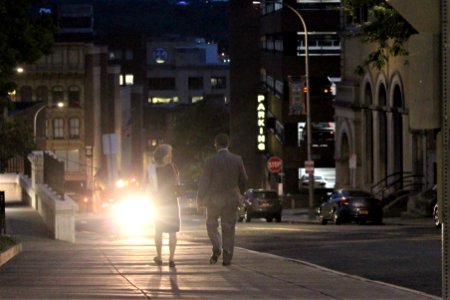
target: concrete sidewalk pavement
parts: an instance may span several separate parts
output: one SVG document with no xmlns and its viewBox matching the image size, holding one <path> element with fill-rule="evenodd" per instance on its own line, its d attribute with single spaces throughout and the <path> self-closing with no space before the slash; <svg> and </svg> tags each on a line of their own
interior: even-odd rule
<svg viewBox="0 0 450 300">
<path fill-rule="evenodd" d="M 277 256 L 236 248 L 232 266 L 224 267 L 219 263 L 215 265 L 209 265 L 208 260 L 211 250 L 208 244 L 193 243 L 180 239 L 177 250 L 176 260 L 177 268 L 169 268 L 166 261 L 162 268 L 153 264 L 154 244 L 151 238 L 133 239 L 102 240 L 88 232 L 77 232 L 77 242 L 73 244 L 52 240 L 36 212 L 27 207 L 7 208 L 7 231 L 22 241 L 23 251 L 0 268 L 0 299 L 252 299 L 427 299 L 440 299 L 420 292 L 337 272 L 304 262 L 291 260 Z"/>
</svg>

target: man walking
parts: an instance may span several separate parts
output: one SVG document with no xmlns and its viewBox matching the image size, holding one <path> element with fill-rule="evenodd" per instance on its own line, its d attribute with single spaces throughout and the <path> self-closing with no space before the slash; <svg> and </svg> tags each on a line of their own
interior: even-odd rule
<svg viewBox="0 0 450 300">
<path fill-rule="evenodd" d="M 237 208 L 239 204 L 239 200 L 245 189 L 247 176 L 243 162 L 241 157 L 228 151 L 229 139 L 226 134 L 220 134 L 215 137 L 215 146 L 217 153 L 211 156 L 206 162 L 201 176 L 199 182 L 197 200 L 198 207 L 206 207 L 207 211 L 206 226 L 208 235 L 212 245 L 212 254 L 210 258 L 210 264 L 215 264 L 221 254 L 221 248 L 223 251 L 223 266 L 230 266 L 233 255 Z M 219 231 L 219 218 L 222 231 L 222 237 Z"/>
</svg>

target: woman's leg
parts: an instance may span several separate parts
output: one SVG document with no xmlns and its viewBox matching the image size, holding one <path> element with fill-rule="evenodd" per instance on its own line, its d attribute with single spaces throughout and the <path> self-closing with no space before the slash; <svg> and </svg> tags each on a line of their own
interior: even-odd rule
<svg viewBox="0 0 450 300">
<path fill-rule="evenodd" d="M 158 230 L 155 230 L 155 234 L 154 238 L 156 249 L 157 257 L 160 261 L 161 260 L 161 256 L 162 242 L 162 232 Z"/>
<path fill-rule="evenodd" d="M 174 261 L 175 249 L 176 249 L 177 241 L 177 234 L 176 232 L 173 232 L 169 233 L 169 249 L 170 255 L 169 259 L 170 261 Z"/>
</svg>

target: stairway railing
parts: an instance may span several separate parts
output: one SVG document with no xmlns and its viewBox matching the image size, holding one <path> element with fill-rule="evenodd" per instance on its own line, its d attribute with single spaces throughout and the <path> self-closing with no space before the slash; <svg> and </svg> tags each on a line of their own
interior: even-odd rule
<svg viewBox="0 0 450 300">
<path fill-rule="evenodd" d="M 396 195 L 397 194 L 402 194 L 419 191 L 422 186 L 424 185 L 423 180 L 423 175 L 418 175 L 411 172 L 396 172 L 389 175 L 375 183 L 371 188 L 371 192 L 375 197 L 383 200 Z"/>
</svg>

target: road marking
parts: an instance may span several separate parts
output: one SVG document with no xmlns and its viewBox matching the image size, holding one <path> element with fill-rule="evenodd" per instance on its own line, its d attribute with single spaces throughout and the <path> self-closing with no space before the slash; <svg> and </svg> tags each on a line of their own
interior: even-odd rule
<svg viewBox="0 0 450 300">
<path fill-rule="evenodd" d="M 319 232 L 320 230 L 305 229 L 293 228 L 275 227 L 249 227 L 243 228 L 238 226 L 237 228 L 241 229 L 242 230 L 262 230 L 266 231 L 270 230 L 289 231 L 295 231 L 302 232 L 300 231 L 309 232 Z"/>
</svg>

